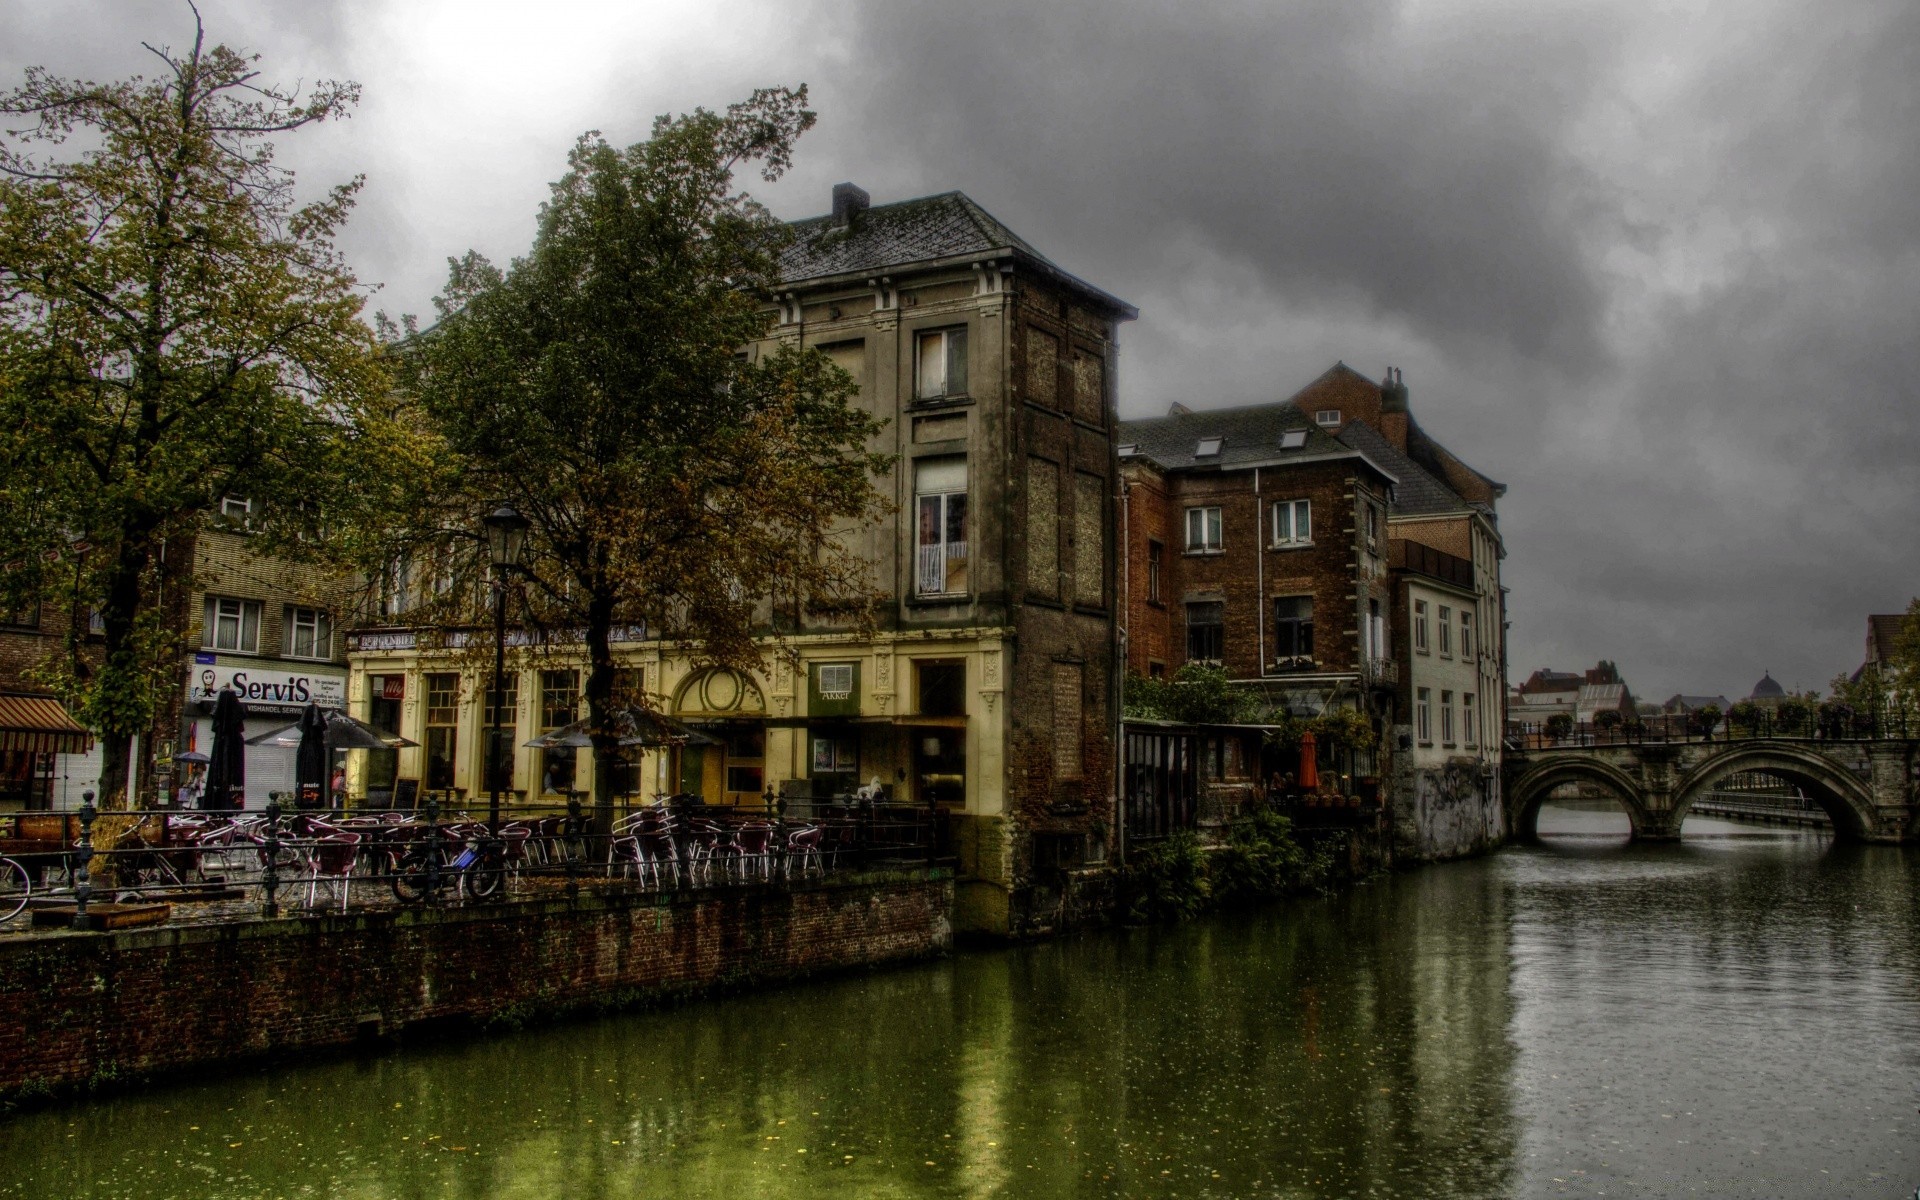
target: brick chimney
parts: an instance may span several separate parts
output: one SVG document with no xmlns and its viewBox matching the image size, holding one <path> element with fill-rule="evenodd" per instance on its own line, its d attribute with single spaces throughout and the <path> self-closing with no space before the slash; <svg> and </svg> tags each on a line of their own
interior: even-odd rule
<svg viewBox="0 0 1920 1200">
<path fill-rule="evenodd" d="M 832 188 L 832 215 L 834 227 L 842 229 L 850 228 L 859 214 L 870 206 L 870 197 L 867 192 L 851 182 L 841 182 Z"/>
<path fill-rule="evenodd" d="M 1408 391 L 1397 368 L 1388 367 L 1381 384 L 1380 433 L 1402 453 L 1407 453 L 1409 417 L 1408 404 Z"/>
</svg>

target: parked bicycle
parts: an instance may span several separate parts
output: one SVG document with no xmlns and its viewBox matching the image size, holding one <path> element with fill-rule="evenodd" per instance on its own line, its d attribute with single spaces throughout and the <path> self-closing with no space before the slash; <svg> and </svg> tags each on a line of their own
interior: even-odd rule
<svg viewBox="0 0 1920 1200">
<path fill-rule="evenodd" d="M 21 864 L 9 858 L 0 858 L 0 922 L 8 921 L 24 910 L 33 890 L 31 876 Z"/>
<path fill-rule="evenodd" d="M 457 896 L 473 899 L 490 899 L 503 893 L 506 871 L 504 841 L 488 835 L 483 826 L 464 829 L 450 828 L 438 830 L 440 837 L 422 836 L 412 839 L 394 854 L 390 884 L 394 896 L 404 903 L 414 903 L 433 897 L 451 887 Z"/>
</svg>

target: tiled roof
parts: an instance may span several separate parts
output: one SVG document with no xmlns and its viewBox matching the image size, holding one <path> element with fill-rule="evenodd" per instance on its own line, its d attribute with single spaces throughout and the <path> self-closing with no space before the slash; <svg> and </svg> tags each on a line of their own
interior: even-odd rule
<svg viewBox="0 0 1920 1200">
<path fill-rule="evenodd" d="M 1905 620 L 1905 614 L 1875 614 L 1869 616 L 1869 662 L 1888 662 L 1894 657 L 1895 648 Z"/>
<path fill-rule="evenodd" d="M 1320 428 L 1289 401 L 1192 412 L 1179 405 L 1166 416 L 1120 422 L 1118 438 L 1122 446 L 1135 445 L 1139 454 L 1166 470 L 1212 467 L 1220 468 L 1331 457 L 1355 457 L 1354 451 Z M 1304 431 L 1306 436 L 1299 447 L 1282 449 L 1282 432 Z M 1196 454 L 1202 439 L 1220 438 L 1219 453 L 1205 456 Z"/>
<path fill-rule="evenodd" d="M 1340 441 L 1364 453 L 1397 479 L 1393 507 L 1396 514 L 1423 515 L 1465 512 L 1469 507 L 1466 502 L 1436 477 L 1397 449 L 1384 437 L 1364 422 L 1355 420 L 1347 423 L 1338 436 Z"/>
<path fill-rule="evenodd" d="M 866 272 L 880 272 L 926 261 L 1013 251 L 1059 278 L 1133 316 L 1133 306 L 1067 273 L 964 194 L 957 191 L 862 209 L 847 228 L 837 227 L 831 214 L 789 222 L 795 238 L 781 255 L 781 276 L 788 283 Z"/>
</svg>

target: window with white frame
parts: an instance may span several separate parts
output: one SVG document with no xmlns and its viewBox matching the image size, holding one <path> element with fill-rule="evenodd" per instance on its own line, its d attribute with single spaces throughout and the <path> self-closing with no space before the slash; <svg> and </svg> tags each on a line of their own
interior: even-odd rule
<svg viewBox="0 0 1920 1200">
<path fill-rule="evenodd" d="M 965 594 L 969 587 L 968 500 L 967 460 L 963 457 L 924 458 L 915 462 L 915 483 L 917 518 L 916 549 L 916 591 L 919 596 Z"/>
<path fill-rule="evenodd" d="M 1464 660 L 1471 660 L 1473 653 L 1473 639 L 1472 628 L 1473 614 L 1471 609 L 1462 608 L 1459 613 L 1460 622 L 1459 635 L 1459 647 L 1460 657 Z"/>
<path fill-rule="evenodd" d="M 1431 724 L 1431 689 L 1427 688 L 1417 688 L 1415 711 L 1417 739 L 1423 744 L 1432 744 Z"/>
<path fill-rule="evenodd" d="M 1224 438 L 1216 436 L 1198 438 L 1194 457 L 1216 457 L 1221 454 Z"/>
<path fill-rule="evenodd" d="M 1364 505 L 1365 513 L 1365 526 L 1366 544 L 1369 549 L 1376 549 L 1378 544 L 1378 533 L 1380 517 L 1380 510 L 1378 506 L 1369 503 Z"/>
<path fill-rule="evenodd" d="M 1378 599 L 1368 599 L 1367 656 L 1377 660 L 1385 660 L 1388 656 L 1386 646 L 1386 629 L 1381 603 Z"/>
<path fill-rule="evenodd" d="M 203 647 L 240 653 L 257 653 L 259 648 L 259 634 L 262 605 L 260 601 L 226 597 L 206 596 L 203 617 Z"/>
<path fill-rule="evenodd" d="M 254 503 L 249 497 L 226 495 L 221 498 L 219 506 L 220 516 L 231 522 L 244 525 L 249 522 L 254 513 Z"/>
<path fill-rule="evenodd" d="M 1340 410 L 1333 409 L 1316 410 L 1315 417 L 1316 423 L 1323 427 L 1338 427 L 1342 422 L 1342 414 Z"/>
<path fill-rule="evenodd" d="M 1472 692 L 1462 693 L 1461 701 L 1463 741 L 1465 746 L 1471 748 L 1478 746 L 1478 715 L 1475 702 L 1476 698 Z"/>
<path fill-rule="evenodd" d="M 286 611 L 286 653 L 288 657 L 318 660 L 327 660 L 333 656 L 331 616 L 323 609 L 290 606 Z"/>
<path fill-rule="evenodd" d="M 1441 694 L 1441 732 L 1443 745 L 1451 747 L 1455 743 L 1453 691 L 1444 689 Z"/>
<path fill-rule="evenodd" d="M 1451 657 L 1452 649 L 1451 624 L 1452 613 L 1450 606 L 1442 605 L 1438 607 L 1437 621 L 1439 650 L 1440 657 Z"/>
<path fill-rule="evenodd" d="M 916 398 L 925 400 L 967 395 L 968 388 L 966 328 L 959 327 L 921 333 L 916 340 Z"/>
<path fill-rule="evenodd" d="M 1309 500 L 1302 499 L 1275 502 L 1272 506 L 1272 543 L 1275 547 L 1311 544 L 1311 506 Z"/>
<path fill-rule="evenodd" d="M 1188 553 L 1214 553 L 1222 550 L 1222 509 L 1216 506 L 1186 508 L 1186 540 Z"/>
<path fill-rule="evenodd" d="M 1424 654 L 1429 653 L 1428 606 L 1426 600 L 1414 600 L 1413 605 L 1413 615 L 1412 620 L 1414 647 L 1417 653 Z"/>
</svg>

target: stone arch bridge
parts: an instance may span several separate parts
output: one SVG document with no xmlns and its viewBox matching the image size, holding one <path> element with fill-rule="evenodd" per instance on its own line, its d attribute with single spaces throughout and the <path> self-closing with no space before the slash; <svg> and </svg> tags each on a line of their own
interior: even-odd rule
<svg viewBox="0 0 1920 1200">
<path fill-rule="evenodd" d="M 1837 838 L 1883 843 L 1920 842 L 1920 819 L 1916 813 L 1916 766 L 1920 764 L 1920 742 L 1912 740 L 1820 740 L 1797 738 L 1767 738 L 1724 741 L 1624 741 L 1602 744 L 1509 744 L 1502 769 L 1509 827 L 1516 839 L 1533 840 L 1540 808 L 1554 790 L 1566 784 L 1591 784 L 1615 795 L 1628 813 L 1635 840 L 1675 840 L 1694 801 L 1734 772 L 1765 771 L 1798 786 L 1830 815 Z"/>
</svg>

